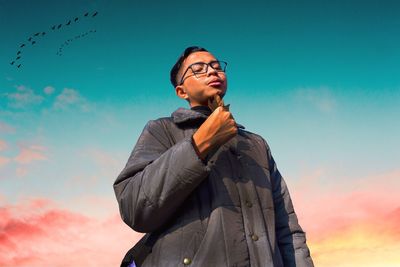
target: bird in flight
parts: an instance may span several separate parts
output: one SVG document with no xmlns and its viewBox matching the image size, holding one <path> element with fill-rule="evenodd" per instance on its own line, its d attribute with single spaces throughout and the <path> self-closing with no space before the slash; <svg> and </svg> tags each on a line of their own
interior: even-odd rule
<svg viewBox="0 0 400 267">
<path fill-rule="evenodd" d="M 13 61 L 9 64 L 13 65 L 15 62 L 16 61 Z"/>
<path fill-rule="evenodd" d="M 20 46 L 21 48 L 25 46 L 25 44 L 21 44 Z"/>
<path fill-rule="evenodd" d="M 21 66 L 21 64 L 20 64 L 16 67 L 20 68 Z"/>
<path fill-rule="evenodd" d="M 77 17 L 74 19 L 75 23 L 78 19 L 78 17 Z"/>
<path fill-rule="evenodd" d="M 35 33 L 34 36 L 37 36 L 41 33 Z"/>
<path fill-rule="evenodd" d="M 32 41 L 32 45 L 33 45 L 37 42 L 34 41 Z"/>
<path fill-rule="evenodd" d="M 94 17 L 99 13 L 97 11 L 91 16 Z"/>
<path fill-rule="evenodd" d="M 62 25 L 63 24 L 59 24 L 57 28 L 58 29 L 60 29 Z"/>
<path fill-rule="evenodd" d="M 18 51 L 17 54 L 18 55 L 22 52 L 20 51 Z"/>
<path fill-rule="evenodd" d="M 87 17 L 89 13 L 88 12 L 83 15 L 86 17 Z"/>
<path fill-rule="evenodd" d="M 52 26 L 51 30 L 52 29 L 53 30 L 55 30 L 56 26 L 57 25 Z"/>
<path fill-rule="evenodd" d="M 19 55 L 16 59 L 17 60 L 21 58 Z"/>
<path fill-rule="evenodd" d="M 70 25 L 71 24 L 71 20 L 70 19 L 66 25 Z"/>
</svg>

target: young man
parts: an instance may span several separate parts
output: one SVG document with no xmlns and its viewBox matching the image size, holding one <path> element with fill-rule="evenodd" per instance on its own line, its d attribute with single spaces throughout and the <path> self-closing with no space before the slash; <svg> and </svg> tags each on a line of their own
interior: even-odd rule
<svg viewBox="0 0 400 267">
<path fill-rule="evenodd" d="M 305 235 L 298 222 L 287 187 L 277 168 L 266 141 L 260 136 L 245 130 L 243 126 L 236 123 L 227 106 L 221 101 L 227 90 L 226 63 L 218 60 L 204 48 L 196 47 L 188 47 L 171 70 L 171 81 L 175 89 L 177 96 L 188 101 L 191 109 L 180 108 L 167 117 L 148 122 L 139 138 L 135 147 L 125 167 L 114 183 L 114 189 L 119 205 L 122 218 L 133 230 L 147 234 L 127 255 L 127 262 L 135 261 L 136 266 L 192 266 L 201 267 L 206 266 L 237 267 L 241 266 L 280 267 L 308 267 L 313 266 Z"/>
</svg>

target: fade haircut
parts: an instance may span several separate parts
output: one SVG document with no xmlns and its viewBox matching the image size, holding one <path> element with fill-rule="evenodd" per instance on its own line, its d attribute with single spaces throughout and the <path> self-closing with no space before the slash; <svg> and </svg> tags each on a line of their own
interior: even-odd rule
<svg viewBox="0 0 400 267">
<path fill-rule="evenodd" d="M 209 52 L 204 48 L 196 46 L 190 46 L 192 47 L 187 47 L 184 51 L 180 56 L 177 61 L 172 68 L 170 72 L 170 80 L 174 88 L 178 85 L 177 76 L 178 73 L 181 68 L 184 61 L 191 53 L 202 51 L 207 52 Z"/>
</svg>

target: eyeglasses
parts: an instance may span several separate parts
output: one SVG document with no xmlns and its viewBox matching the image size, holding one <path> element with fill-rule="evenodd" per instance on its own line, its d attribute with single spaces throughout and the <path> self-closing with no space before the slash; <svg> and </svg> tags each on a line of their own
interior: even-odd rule
<svg viewBox="0 0 400 267">
<path fill-rule="evenodd" d="M 202 62 L 197 62 L 190 65 L 187 68 L 183 74 L 181 79 L 179 85 L 182 85 L 185 79 L 191 76 L 189 76 L 185 78 L 186 73 L 189 71 L 189 68 L 197 79 L 199 77 L 196 75 L 207 73 L 208 69 L 209 66 L 218 72 L 225 72 L 226 67 L 228 63 L 224 61 L 220 61 L 216 60 L 217 61 L 212 61 L 208 63 Z"/>
</svg>

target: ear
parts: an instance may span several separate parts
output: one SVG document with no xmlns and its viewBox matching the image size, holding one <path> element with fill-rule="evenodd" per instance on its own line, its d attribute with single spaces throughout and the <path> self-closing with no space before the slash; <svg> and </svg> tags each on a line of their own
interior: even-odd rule
<svg viewBox="0 0 400 267">
<path fill-rule="evenodd" d="M 182 85 L 179 85 L 175 87 L 176 95 L 181 98 L 187 100 L 189 99 L 189 97 L 186 92 L 186 88 Z"/>
</svg>

